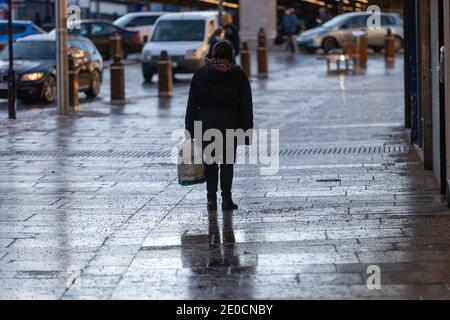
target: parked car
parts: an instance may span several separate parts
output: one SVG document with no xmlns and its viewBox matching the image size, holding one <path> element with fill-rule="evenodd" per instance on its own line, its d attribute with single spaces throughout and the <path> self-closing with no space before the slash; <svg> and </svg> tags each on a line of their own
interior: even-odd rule
<svg viewBox="0 0 450 320">
<path fill-rule="evenodd" d="M 110 48 L 110 38 L 117 33 L 121 36 L 122 42 L 123 58 L 126 58 L 129 54 L 141 52 L 142 46 L 140 33 L 135 31 L 130 31 L 114 25 L 112 23 L 100 20 L 81 20 L 79 29 L 73 28 L 69 30 L 69 34 L 74 35 L 78 35 L 89 38 L 96 46 L 104 58 L 109 58 Z"/>
<path fill-rule="evenodd" d="M 38 34 L 42 34 L 47 33 L 36 25 L 29 21 L 24 21 L 14 20 L 13 23 L 13 40 L 17 40 L 17 39 L 25 37 L 29 35 Z M 0 50 L 7 46 L 8 42 L 8 20 L 0 20 Z"/>
<path fill-rule="evenodd" d="M 41 100 L 46 103 L 52 103 L 56 98 L 56 42 L 54 34 L 46 34 L 44 35 L 35 35 L 17 40 L 14 44 L 14 64 L 17 80 L 17 95 L 19 99 L 30 102 Z M 78 36 L 70 36 L 68 40 L 69 44 L 69 55 L 73 57 L 75 64 L 79 69 L 79 91 L 84 93 L 89 97 L 96 97 L 100 92 L 103 75 L 103 60 L 99 52 L 93 43 L 89 39 Z M 4 49 L 0 54 L 0 98 L 7 98 L 8 94 L 8 50 Z"/>
<path fill-rule="evenodd" d="M 403 45 L 404 33 L 402 20 L 398 14 L 388 13 L 381 13 L 381 28 L 369 29 L 366 24 L 371 15 L 370 13 L 362 12 L 356 13 L 346 13 L 338 16 L 318 27 L 301 33 L 297 38 L 297 43 L 299 47 L 305 47 L 309 52 L 321 48 L 327 53 L 334 49 L 341 48 L 353 41 L 353 32 L 358 31 L 365 31 L 368 35 L 369 47 L 377 51 L 381 51 L 384 46 L 385 37 L 389 28 L 391 29 L 397 41 L 396 47 L 400 49 Z"/>
<path fill-rule="evenodd" d="M 158 18 L 162 16 L 165 12 L 132 12 L 134 13 L 129 13 L 115 20 L 113 24 L 117 26 L 128 30 L 140 32 L 141 40 L 142 44 L 143 43 L 147 42 L 150 34 Z"/>
<path fill-rule="evenodd" d="M 164 15 L 158 19 L 149 40 L 145 45 L 142 52 L 142 70 L 145 81 L 150 82 L 153 76 L 157 71 L 157 63 L 161 52 L 166 49 L 172 60 L 174 73 L 192 73 L 204 65 L 209 49 L 209 39 L 218 26 L 218 14 L 215 12 L 187 12 L 183 13 L 173 13 Z"/>
</svg>

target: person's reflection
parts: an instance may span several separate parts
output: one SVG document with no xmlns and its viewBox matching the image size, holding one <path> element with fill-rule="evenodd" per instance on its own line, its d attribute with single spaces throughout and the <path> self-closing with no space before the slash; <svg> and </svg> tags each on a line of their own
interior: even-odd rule
<svg viewBox="0 0 450 320">
<path fill-rule="evenodd" d="M 236 252 L 236 244 L 234 231 L 233 226 L 233 211 L 224 211 L 223 214 L 223 261 L 224 265 L 229 266 L 239 266 L 240 264 L 239 256 Z"/>
<path fill-rule="evenodd" d="M 253 273 L 254 266 L 242 266 L 236 247 L 236 243 L 233 225 L 233 215 L 232 211 L 223 211 L 223 222 L 222 235 L 221 237 L 217 211 L 208 211 L 208 235 L 183 235 L 181 239 L 182 247 L 182 259 L 184 268 L 190 268 L 192 272 L 190 276 L 189 291 L 190 299 L 213 298 L 227 299 L 239 296 L 239 298 L 251 298 L 251 282 L 241 287 L 240 280 L 246 278 L 249 273 Z"/>
<path fill-rule="evenodd" d="M 208 256 L 207 260 L 206 267 L 221 266 L 222 264 L 221 244 L 221 240 L 217 218 L 217 211 L 212 211 L 208 213 L 208 224 L 209 228 L 208 233 Z"/>
<path fill-rule="evenodd" d="M 208 211 L 208 235 L 183 235 L 181 241 L 183 248 L 183 264 L 195 271 L 200 271 L 198 269 L 213 267 L 226 267 L 239 266 L 239 259 L 235 251 L 235 240 L 234 231 L 232 223 L 232 212 L 224 212 L 223 217 L 223 241 L 222 243 L 219 227 L 217 211 Z"/>
</svg>

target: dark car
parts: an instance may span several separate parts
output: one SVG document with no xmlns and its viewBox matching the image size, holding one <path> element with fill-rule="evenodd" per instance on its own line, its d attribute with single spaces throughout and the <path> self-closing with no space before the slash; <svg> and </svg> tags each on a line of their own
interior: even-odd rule
<svg viewBox="0 0 450 320">
<path fill-rule="evenodd" d="M 96 46 L 104 58 L 109 58 L 110 46 L 110 38 L 116 34 L 119 34 L 122 40 L 122 44 L 123 58 L 127 58 L 128 54 L 136 53 L 140 53 L 142 49 L 142 45 L 140 33 L 136 31 L 132 31 L 116 26 L 109 22 L 98 20 L 81 20 L 80 28 L 69 29 L 69 34 L 74 35 L 80 35 L 89 38 Z"/>
<path fill-rule="evenodd" d="M 43 102 L 50 103 L 56 99 L 56 43 L 54 34 L 48 34 L 44 35 L 35 35 L 17 40 L 14 44 L 14 67 L 16 72 L 17 90 L 17 94 L 18 98 L 27 102 L 42 100 Z M 75 65 L 79 70 L 79 91 L 84 93 L 89 97 L 94 97 L 99 94 L 102 82 L 103 68 L 103 59 L 94 44 L 88 39 L 77 36 L 69 36 L 69 54 L 74 60 Z M 6 49 L 0 53 L 0 98 L 8 98 L 8 50 Z"/>
</svg>

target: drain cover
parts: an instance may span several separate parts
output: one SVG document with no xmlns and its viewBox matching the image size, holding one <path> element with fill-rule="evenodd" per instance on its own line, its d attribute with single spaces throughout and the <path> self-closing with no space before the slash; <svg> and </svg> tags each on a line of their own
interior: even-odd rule
<svg viewBox="0 0 450 320">
<path fill-rule="evenodd" d="M 0 151 L 0 158 L 15 159 L 64 159 L 69 158 L 92 159 L 98 158 L 109 159 L 170 159 L 172 152 L 167 150 L 153 151 L 107 150 L 108 151 L 87 150 L 43 150 L 29 151 L 17 150 L 15 151 Z M 372 154 L 395 153 L 408 153 L 412 151 L 411 145 L 403 145 L 366 146 L 348 147 L 332 147 L 314 148 L 292 149 L 284 149 L 280 150 L 279 155 L 285 157 L 316 155 L 335 155 L 358 154 Z M 255 154 L 254 150 L 250 153 Z"/>
</svg>

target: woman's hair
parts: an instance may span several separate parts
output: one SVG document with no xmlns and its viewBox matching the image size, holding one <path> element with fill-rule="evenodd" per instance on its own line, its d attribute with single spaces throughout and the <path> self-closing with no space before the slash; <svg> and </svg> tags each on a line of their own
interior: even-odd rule
<svg viewBox="0 0 450 320">
<path fill-rule="evenodd" d="M 224 33 L 225 32 L 223 28 L 221 27 L 218 28 L 214 31 L 213 36 L 222 36 Z"/>
<path fill-rule="evenodd" d="M 222 18 L 222 22 L 226 25 L 234 23 L 233 22 L 233 18 L 230 14 L 226 13 L 224 14 L 223 14 Z"/>
<path fill-rule="evenodd" d="M 230 41 L 226 40 L 222 40 L 217 43 L 216 44 L 213 49 L 213 58 L 216 59 L 225 59 L 229 61 L 230 62 L 235 63 L 235 52 L 233 46 Z"/>
</svg>

